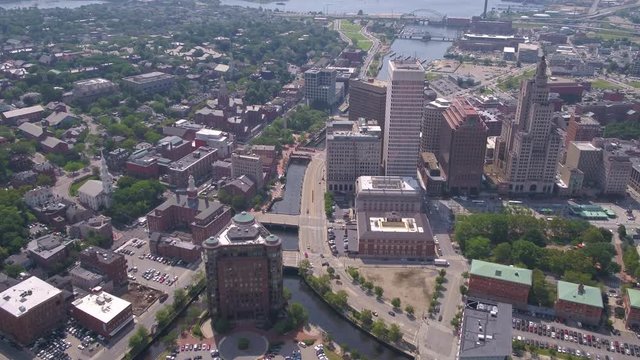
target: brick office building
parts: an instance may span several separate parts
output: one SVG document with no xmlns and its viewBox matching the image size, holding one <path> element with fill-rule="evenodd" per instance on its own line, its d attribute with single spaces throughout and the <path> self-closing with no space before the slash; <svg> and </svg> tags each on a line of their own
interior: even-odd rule
<svg viewBox="0 0 640 360">
<path fill-rule="evenodd" d="M 147 216 L 149 232 L 168 232 L 178 227 L 190 227 L 193 238 L 193 243 L 199 245 L 207 238 L 216 234 L 231 220 L 231 211 L 229 207 L 225 206 L 218 202 L 207 199 L 202 199 L 197 196 L 197 190 L 192 176 L 190 176 L 189 187 L 186 195 L 177 193 L 173 196 L 150 212 Z"/>
<path fill-rule="evenodd" d="M 133 321 L 132 303 L 102 291 L 97 291 L 73 302 L 70 311 L 71 315 L 83 326 L 88 329 L 109 339 L 116 335 L 120 330 Z"/>
<path fill-rule="evenodd" d="M 363 257 L 402 258 L 421 259 L 419 260 L 431 259 L 435 257 L 435 245 L 432 230 L 425 213 L 402 213 L 390 212 L 386 213 L 366 212 L 359 212 L 357 216 L 358 254 Z"/>
<path fill-rule="evenodd" d="M 283 294 L 282 260 L 282 242 L 278 237 L 271 234 L 248 213 L 243 212 L 233 217 L 233 222 L 216 236 L 209 237 L 203 244 L 207 283 L 207 296 L 209 312 L 213 318 L 225 318 L 232 321 L 241 320 L 267 321 L 281 310 L 284 304 Z"/>
<path fill-rule="evenodd" d="M 469 295 L 501 302 L 509 303 L 515 306 L 524 306 L 527 304 L 529 292 L 532 285 L 532 271 L 527 269 L 518 268 L 479 260 L 473 260 L 471 266 L 469 281 Z"/>
<path fill-rule="evenodd" d="M 121 286 L 126 284 L 128 280 L 127 275 L 127 262 L 124 256 L 116 253 L 112 251 L 93 246 L 92 246 L 80 252 L 79 257 L 80 263 L 82 267 L 91 271 L 102 275 L 113 281 L 115 287 Z"/>
<path fill-rule="evenodd" d="M 555 305 L 556 316 L 563 319 L 578 321 L 584 324 L 594 325 L 598 325 L 601 319 L 603 308 L 602 294 L 599 288 L 561 281 L 557 282 L 557 297 Z"/>
<path fill-rule="evenodd" d="M 168 168 L 167 172 L 170 184 L 179 188 L 187 188 L 189 176 L 193 176 L 196 181 L 200 183 L 211 176 L 212 165 L 217 159 L 217 150 L 209 147 L 203 146 L 189 154 L 171 163 Z"/>
<path fill-rule="evenodd" d="M 169 236 L 164 236 L 159 233 L 151 233 L 149 244 L 151 254 L 183 260 L 187 262 L 195 262 L 199 260 L 201 256 L 201 247 L 188 241 L 184 241 L 178 238 Z"/>
<path fill-rule="evenodd" d="M 17 342 L 24 345 L 30 344 L 39 337 L 46 335 L 52 330 L 64 322 L 66 310 L 62 291 L 34 276 L 0 293 L 0 331 Z"/>
<path fill-rule="evenodd" d="M 625 315 L 625 323 L 627 328 L 630 328 L 640 326 L 640 291 L 635 289 L 628 289 L 623 299 L 624 303 Z"/>
</svg>

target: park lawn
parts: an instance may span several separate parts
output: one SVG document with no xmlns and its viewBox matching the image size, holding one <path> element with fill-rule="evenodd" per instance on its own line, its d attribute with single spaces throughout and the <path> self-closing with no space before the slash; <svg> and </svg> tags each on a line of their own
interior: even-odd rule
<svg viewBox="0 0 640 360">
<path fill-rule="evenodd" d="M 363 28 L 359 25 L 349 21 L 341 21 L 341 28 L 345 35 L 352 40 L 356 44 L 358 48 L 364 51 L 368 51 L 372 46 L 372 42 L 359 32 Z"/>
<path fill-rule="evenodd" d="M 628 82 L 629 85 L 635 88 L 640 88 L 640 81 L 632 81 Z"/>
<path fill-rule="evenodd" d="M 594 89 L 607 90 L 617 89 L 621 88 L 617 85 L 605 80 L 599 79 L 597 79 L 591 82 L 592 89 L 593 88 Z"/>
<path fill-rule="evenodd" d="M 72 183 L 69 189 L 69 195 L 73 196 L 77 196 L 78 195 L 78 191 L 81 186 L 89 180 L 99 180 L 99 176 L 90 176 L 77 182 Z"/>
<path fill-rule="evenodd" d="M 325 346 L 325 354 L 329 360 L 339 360 L 343 359 L 342 357 L 335 352 L 330 350 L 328 350 Z"/>
<path fill-rule="evenodd" d="M 513 90 L 519 88 L 522 79 L 528 79 L 532 77 L 535 73 L 535 69 L 530 69 L 517 76 L 511 76 L 498 82 L 497 87 L 504 91 Z"/>
<path fill-rule="evenodd" d="M 441 78 L 442 76 L 442 74 L 440 74 L 433 72 L 426 72 L 425 75 L 425 80 L 429 81 L 433 81 Z"/>
</svg>

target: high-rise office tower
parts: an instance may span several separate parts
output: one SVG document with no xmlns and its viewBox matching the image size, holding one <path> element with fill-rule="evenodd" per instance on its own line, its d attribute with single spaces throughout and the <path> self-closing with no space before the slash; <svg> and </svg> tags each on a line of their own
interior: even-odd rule
<svg viewBox="0 0 640 360">
<path fill-rule="evenodd" d="M 518 104 L 514 120 L 504 122 L 500 139 L 496 145 L 495 158 L 496 171 L 500 180 L 499 191 L 515 194 L 551 194 L 554 187 L 557 165 L 561 148 L 562 138 L 552 118 L 553 108 L 548 99 L 549 95 L 549 87 L 547 81 L 547 69 L 545 57 L 541 56 L 534 78 L 522 82 Z"/>
<path fill-rule="evenodd" d="M 435 154 L 439 154 L 440 142 L 440 129 L 443 122 L 443 113 L 451 104 L 447 99 L 439 98 L 426 104 L 424 109 L 421 130 L 421 152 L 431 152 Z"/>
<path fill-rule="evenodd" d="M 453 101 L 451 106 L 446 109 L 443 114 L 440 136 L 440 149 L 438 159 L 445 175 L 448 189 L 451 193 L 475 194 L 479 192 L 482 180 L 487 142 L 488 128 L 477 111 L 466 99 L 458 98 Z"/>
<path fill-rule="evenodd" d="M 319 69 L 313 68 L 308 70 L 304 73 L 305 87 L 305 94 L 307 105 L 317 104 L 323 107 L 332 107 L 336 101 L 336 76 L 337 74 L 335 69 Z"/>
<path fill-rule="evenodd" d="M 395 60 L 389 60 L 389 84 L 387 88 L 384 134 L 383 157 L 383 164 L 386 176 L 403 176 L 416 177 L 418 157 L 420 148 L 420 132 L 422 120 L 424 92 L 425 70 L 416 59 L 403 61 Z"/>
<path fill-rule="evenodd" d="M 362 118 L 376 120 L 381 127 L 384 125 L 385 119 L 386 89 L 386 83 L 373 79 L 360 80 L 362 79 L 353 79 L 349 81 L 349 120 L 356 121 Z"/>
</svg>

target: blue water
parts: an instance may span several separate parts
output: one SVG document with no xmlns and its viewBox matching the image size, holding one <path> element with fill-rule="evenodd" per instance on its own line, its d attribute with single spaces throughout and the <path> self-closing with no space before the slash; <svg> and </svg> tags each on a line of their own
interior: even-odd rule
<svg viewBox="0 0 640 360">
<path fill-rule="evenodd" d="M 484 5 L 484 1 L 480 0 L 457 0 L 453 1 L 449 0 L 345 0 L 341 1 L 323 0 L 318 1 L 302 0 L 276 0 L 267 4 L 262 4 L 255 2 L 251 2 L 240 0 L 221 0 L 221 4 L 226 5 L 236 5 L 246 7 L 261 7 L 265 9 L 278 9 L 283 11 L 300 12 L 309 12 L 311 11 L 332 14 L 356 14 L 360 9 L 366 14 L 400 14 L 412 12 L 419 9 L 434 10 L 438 13 L 452 17 L 469 17 L 482 14 Z M 498 0 L 489 0 L 488 8 L 491 9 L 501 2 Z M 281 2 L 285 5 L 279 5 L 275 2 Z"/>
</svg>

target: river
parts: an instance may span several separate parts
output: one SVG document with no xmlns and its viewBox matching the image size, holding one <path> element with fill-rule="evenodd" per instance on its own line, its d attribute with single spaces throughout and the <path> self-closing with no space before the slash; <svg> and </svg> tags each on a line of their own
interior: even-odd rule
<svg viewBox="0 0 640 360">
<path fill-rule="evenodd" d="M 299 215 L 300 211 L 302 191 L 303 182 L 307 164 L 303 164 L 295 162 L 291 162 L 288 166 L 286 176 L 286 183 L 285 192 L 281 201 L 276 201 L 272 207 L 271 212 L 279 214 L 294 215 Z"/>
<path fill-rule="evenodd" d="M 376 342 L 369 337 L 358 330 L 345 320 L 333 312 L 325 303 L 318 299 L 306 285 L 302 283 L 298 277 L 292 276 L 284 276 L 284 286 L 291 291 L 292 297 L 291 301 L 301 303 L 307 310 L 309 314 L 309 323 L 318 326 L 331 335 L 338 344 L 344 344 L 348 345 L 350 349 L 355 349 L 367 359 L 386 360 L 406 360 L 406 358 L 398 356 Z"/>
<path fill-rule="evenodd" d="M 20 1 L 0 2 L 0 8 L 9 9 L 26 8 L 33 7 L 37 7 L 41 9 L 56 8 L 77 8 L 86 5 L 101 4 L 105 1 L 95 0 L 23 0 L 25 1 Z"/>
<path fill-rule="evenodd" d="M 418 9 L 429 9 L 450 17 L 469 17 L 481 14 L 485 3 L 481 0 L 404 0 L 400 1 L 396 0 L 345 0 L 341 1 L 325 0 L 316 1 L 302 0 L 274 0 L 273 2 L 265 3 L 251 2 L 243 0 L 221 0 L 221 4 L 226 5 L 236 5 L 246 7 L 261 7 L 265 9 L 278 9 L 282 11 L 301 12 L 319 12 L 333 14 L 356 14 L 360 9 L 366 14 L 399 14 L 408 13 Z M 500 0 L 489 0 L 488 8 L 490 9 L 498 5 Z"/>
</svg>

